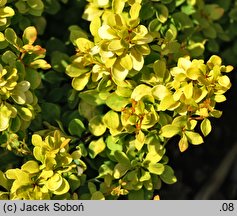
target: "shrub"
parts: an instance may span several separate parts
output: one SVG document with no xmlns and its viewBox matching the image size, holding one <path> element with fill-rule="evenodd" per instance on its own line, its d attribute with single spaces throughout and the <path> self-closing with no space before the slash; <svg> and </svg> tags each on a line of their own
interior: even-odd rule
<svg viewBox="0 0 237 216">
<path fill-rule="evenodd" d="M 163 184 L 174 184 L 177 180 L 166 152 L 166 146 L 173 142 L 173 137 L 178 137 L 178 148 L 183 153 L 189 146 L 202 144 L 204 139 L 212 130 L 211 119 L 221 117 L 222 112 L 215 107 L 226 100 L 225 93 L 231 86 L 228 74 L 233 70 L 233 66 L 223 64 L 221 57 L 216 55 L 222 42 L 233 40 L 234 36 L 230 31 L 235 20 L 235 9 L 230 7 L 236 1 L 218 1 L 214 4 L 198 0 L 93 0 L 83 1 L 29 0 L 8 1 L 1 0 L 0 5 L 0 48 L 1 52 L 0 67 L 0 141 L 4 157 L 14 161 L 11 165 L 6 163 L 1 166 L 0 179 L 1 190 L 0 197 L 4 199 L 158 199 L 159 190 Z M 73 22 L 66 19 L 61 26 L 56 26 L 65 12 Z M 223 13 L 229 13 L 229 18 L 224 18 Z M 231 51 L 226 50 L 223 58 Z M 80 10 L 82 17 L 77 17 Z M 64 33 L 68 29 L 68 34 Z"/>
</svg>

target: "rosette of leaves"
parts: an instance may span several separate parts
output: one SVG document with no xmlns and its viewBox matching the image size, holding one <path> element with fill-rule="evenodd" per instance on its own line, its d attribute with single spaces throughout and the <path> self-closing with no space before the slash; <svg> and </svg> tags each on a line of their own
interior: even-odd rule
<svg viewBox="0 0 237 216">
<path fill-rule="evenodd" d="M 5 174 L 1 173 L 1 186 L 8 190 L 10 199 L 39 199 L 64 198 L 70 198 L 69 191 L 74 192 L 80 185 L 80 178 L 83 172 L 86 168 L 86 164 L 80 159 L 81 155 L 79 149 L 70 154 L 68 145 L 70 140 L 60 136 L 60 131 L 55 131 L 53 136 L 48 135 L 43 141 L 41 136 L 34 134 L 32 137 L 32 143 L 34 146 L 33 153 L 36 160 L 30 160 L 23 164 L 19 170 L 19 168 L 7 170 Z M 80 168 L 80 174 L 78 171 Z M 6 192 L 2 194 L 6 195 Z"/>
<path fill-rule="evenodd" d="M 72 84 L 73 88 L 80 91 L 84 89 L 86 85 L 94 87 L 88 84 L 91 79 L 94 84 L 103 78 L 104 78 L 101 82 L 107 83 L 108 88 L 113 87 L 113 83 L 110 83 L 110 77 L 117 84 L 125 79 L 128 75 L 132 76 L 140 71 L 144 64 L 144 57 L 150 53 L 150 49 L 147 44 L 151 42 L 153 38 L 148 32 L 147 28 L 143 25 L 139 25 L 139 19 L 138 17 L 141 6 L 138 2 L 131 5 L 129 13 L 122 13 L 123 9 L 123 5 L 118 8 L 114 8 L 103 22 L 102 25 L 99 17 L 92 22 L 90 26 L 91 32 L 95 39 L 95 43 L 92 42 L 85 38 L 77 38 L 74 42 L 77 48 L 77 53 L 71 65 L 67 66 L 67 74 L 73 78 Z"/>
<path fill-rule="evenodd" d="M 141 7 L 140 3 L 136 3 L 132 4 L 128 14 L 126 16 L 122 13 L 123 11 L 124 4 L 119 2 L 118 7 L 114 7 L 112 13 L 105 18 L 100 28 L 96 25 L 97 21 L 95 20 L 91 23 L 90 27 L 93 35 L 98 40 L 100 50 L 99 51 L 100 56 L 106 67 L 111 68 L 111 75 L 115 82 L 123 81 L 129 73 L 129 71 L 133 70 L 140 71 L 144 64 L 144 57 L 150 53 L 150 49 L 148 45 L 153 39 L 148 30 L 144 25 L 140 25 L 139 12 Z"/>
<path fill-rule="evenodd" d="M 160 100 L 160 104 L 158 106 L 158 110 L 161 111 L 169 110 L 174 112 L 178 117 L 174 118 L 171 124 L 165 125 L 161 128 L 161 135 L 166 138 L 170 138 L 178 134 L 182 137 L 181 138 L 179 145 L 181 151 L 186 151 L 189 142 L 195 145 L 203 143 L 203 139 L 199 133 L 193 131 L 197 124 L 197 121 L 202 121 L 200 125 L 202 133 L 205 137 L 211 132 L 211 124 L 208 118 L 213 117 L 218 118 L 222 115 L 221 111 L 215 109 L 216 103 L 220 103 L 226 100 L 224 94 L 231 86 L 230 80 L 226 74 L 233 70 L 232 66 L 223 66 L 220 56 L 212 55 L 205 65 L 203 60 L 191 60 L 188 58 L 180 58 L 178 62 L 178 66 L 170 69 L 172 79 L 164 85 L 158 85 L 153 87 L 153 94 L 156 99 Z"/>
</svg>

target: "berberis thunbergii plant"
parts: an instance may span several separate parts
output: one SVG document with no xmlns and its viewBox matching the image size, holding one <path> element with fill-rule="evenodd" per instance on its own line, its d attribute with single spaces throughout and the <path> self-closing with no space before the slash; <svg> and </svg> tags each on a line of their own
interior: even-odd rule
<svg viewBox="0 0 237 216">
<path fill-rule="evenodd" d="M 216 104 L 226 101 L 225 92 L 232 86 L 227 75 L 234 69 L 229 65 L 225 66 L 219 56 L 211 54 L 214 46 L 224 40 L 228 40 L 228 36 L 219 21 L 227 9 L 223 9 L 217 4 L 209 4 L 202 0 L 80 0 L 73 1 L 61 0 L 0 0 L 0 134 L 1 154 L 13 161 L 12 165 L 2 163 L 0 172 L 0 199 L 157 199 L 163 183 L 172 184 L 176 182 L 175 172 L 169 164 L 166 146 L 173 137 L 178 138 L 177 147 L 182 153 L 190 146 L 204 143 L 204 139 L 212 130 L 211 119 L 221 117 L 222 112 L 216 108 Z M 70 32 L 67 38 L 47 38 L 47 17 L 63 12 L 62 3 L 70 11 L 77 4 L 83 13 L 77 15 L 85 19 L 76 25 L 66 26 Z"/>
</svg>

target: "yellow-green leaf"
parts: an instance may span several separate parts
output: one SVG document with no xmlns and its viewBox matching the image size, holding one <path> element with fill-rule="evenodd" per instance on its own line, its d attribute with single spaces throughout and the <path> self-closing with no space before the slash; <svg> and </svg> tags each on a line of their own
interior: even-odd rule
<svg viewBox="0 0 237 216">
<path fill-rule="evenodd" d="M 110 129 L 117 129 L 119 127 L 120 123 L 120 119 L 118 113 L 113 111 L 114 110 L 110 110 L 110 111 L 106 113 L 103 117 L 103 121 L 106 126 Z"/>
<path fill-rule="evenodd" d="M 169 166 L 168 165 L 164 165 L 165 168 L 164 171 L 160 176 L 160 177 L 164 183 L 165 182 L 167 184 L 172 184 L 176 182 L 177 182 L 177 178 L 175 177 L 173 169 Z"/>
<path fill-rule="evenodd" d="M 183 92 L 184 90 L 184 94 L 187 99 L 191 99 L 193 95 L 193 85 L 191 81 L 190 83 L 185 86 L 184 87 Z"/>
<path fill-rule="evenodd" d="M 24 44 L 28 44 L 32 45 L 35 41 L 37 38 L 37 31 L 35 27 L 31 26 L 30 26 L 26 28 L 23 33 L 23 38 Z"/>
<path fill-rule="evenodd" d="M 128 70 L 131 70 L 133 68 L 132 57 L 131 59 L 130 55 L 126 54 L 125 56 L 121 57 L 120 62 L 121 66 Z"/>
<path fill-rule="evenodd" d="M 130 167 L 120 163 L 119 163 L 114 167 L 114 171 L 113 175 L 115 179 L 118 179 L 122 177 L 122 176 L 126 174 Z"/>
<path fill-rule="evenodd" d="M 62 181 L 62 182 L 61 186 L 56 190 L 52 192 L 57 195 L 61 195 L 67 193 L 69 191 L 70 187 L 70 186 L 67 180 L 63 178 Z"/>
<path fill-rule="evenodd" d="M 187 136 L 188 140 L 191 144 L 198 145 L 202 143 L 203 143 L 203 139 L 199 133 L 190 131 L 185 131 L 185 135 Z"/>
<path fill-rule="evenodd" d="M 102 192 L 98 191 L 97 191 L 93 193 L 91 197 L 91 200 L 105 200 L 105 198 Z"/>
<path fill-rule="evenodd" d="M 187 150 L 188 146 L 189 146 L 188 141 L 188 140 L 185 134 L 184 134 L 180 140 L 178 144 L 180 151 L 183 152 L 186 150 Z"/>
<path fill-rule="evenodd" d="M 135 3 L 131 6 L 131 8 L 129 12 L 132 19 L 137 19 L 139 17 L 139 13 L 141 8 L 141 4 L 137 2 Z"/>
<path fill-rule="evenodd" d="M 84 89 L 89 81 L 91 73 L 86 73 L 84 74 L 83 74 L 78 77 L 73 78 L 72 82 L 72 86 L 75 90 L 80 91 Z"/>
<path fill-rule="evenodd" d="M 121 0 L 113 0 L 112 3 L 112 8 L 114 12 L 115 13 L 119 14 L 122 13 L 123 10 L 125 5 L 125 1 Z"/>
<path fill-rule="evenodd" d="M 99 153 L 103 152 L 106 147 L 106 145 L 103 139 L 103 137 L 100 138 L 100 139 L 92 141 L 89 145 L 89 154 L 91 158 L 95 158 Z"/>
<path fill-rule="evenodd" d="M 36 173 L 40 171 L 38 163 L 35 161 L 31 160 L 29 161 L 28 161 L 24 164 L 22 165 L 21 169 L 24 170 L 24 171 L 29 173 L 32 174 Z"/>
<path fill-rule="evenodd" d="M 161 175 L 163 173 L 165 168 L 164 169 L 164 165 L 160 163 L 155 163 L 157 164 L 150 163 L 148 166 L 148 170 L 151 171 L 149 172 L 157 175 Z"/>
<path fill-rule="evenodd" d="M 89 122 L 89 129 L 92 134 L 96 136 L 100 136 L 104 134 L 106 130 L 106 126 L 103 122 L 102 117 L 98 115 L 94 116 Z"/>
<path fill-rule="evenodd" d="M 130 166 L 130 161 L 128 157 L 124 152 L 117 150 L 114 152 L 114 155 L 117 161 L 121 164 L 125 166 L 129 166 L 128 167 Z"/>
<path fill-rule="evenodd" d="M 94 44 L 94 43 L 85 38 L 79 38 L 75 41 L 76 45 L 81 52 L 86 53 L 87 53 L 93 48 Z"/>
<path fill-rule="evenodd" d="M 166 125 L 162 127 L 161 130 L 161 136 L 165 137 L 166 138 L 170 138 L 178 134 L 181 130 L 181 128 L 175 125 Z"/>
<path fill-rule="evenodd" d="M 142 100 L 140 99 L 146 96 L 148 96 L 152 97 L 152 88 L 147 85 L 143 84 L 138 85 L 135 89 L 134 89 L 132 93 L 131 98 L 137 101 Z"/>
<path fill-rule="evenodd" d="M 211 132 L 212 128 L 211 123 L 209 119 L 205 118 L 202 122 L 200 128 L 201 126 L 201 130 L 204 136 L 206 136 Z"/>
</svg>

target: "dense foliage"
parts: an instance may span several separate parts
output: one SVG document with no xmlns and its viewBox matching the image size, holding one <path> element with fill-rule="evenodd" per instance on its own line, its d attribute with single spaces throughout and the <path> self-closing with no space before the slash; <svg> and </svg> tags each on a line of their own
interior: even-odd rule
<svg viewBox="0 0 237 216">
<path fill-rule="evenodd" d="M 189 146 L 202 144 L 204 139 L 212 130 L 211 119 L 221 117 L 222 112 L 216 106 L 226 100 L 225 93 L 232 86 L 228 74 L 234 69 L 229 63 L 234 64 L 236 46 L 223 50 L 224 61 L 217 55 L 223 43 L 231 42 L 236 35 L 237 1 L 233 0 L 209 2 L 202 0 L 79 0 L 72 1 L 62 0 L 0 0 L 0 130 L 1 158 L 7 162 L 1 162 L 0 181 L 1 188 L 0 197 L 4 199 L 158 199 L 162 184 L 172 184 L 176 182 L 175 172 L 169 164 L 166 146 L 173 143 L 173 137 L 178 137 L 177 147 L 183 153 Z"/>
</svg>

